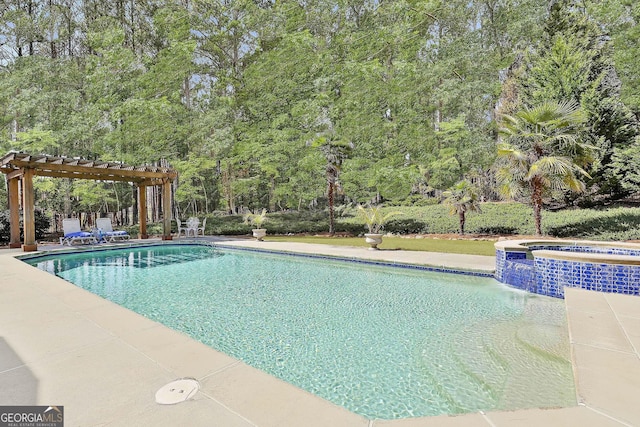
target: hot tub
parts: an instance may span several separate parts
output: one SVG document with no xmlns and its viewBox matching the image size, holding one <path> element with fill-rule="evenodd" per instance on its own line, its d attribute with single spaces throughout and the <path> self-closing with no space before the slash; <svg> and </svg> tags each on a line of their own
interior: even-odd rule
<svg viewBox="0 0 640 427">
<path fill-rule="evenodd" d="M 616 242 L 550 240 L 505 240 L 496 243 L 496 269 L 495 278 L 501 282 L 534 293 L 560 298 L 564 298 L 564 287 L 572 287 L 605 292 L 640 295 L 640 244 Z"/>
</svg>

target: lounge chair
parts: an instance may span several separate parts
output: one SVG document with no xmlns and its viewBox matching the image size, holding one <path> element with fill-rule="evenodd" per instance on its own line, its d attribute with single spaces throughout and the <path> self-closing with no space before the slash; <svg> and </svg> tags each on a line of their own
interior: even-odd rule
<svg viewBox="0 0 640 427">
<path fill-rule="evenodd" d="M 114 231 L 112 227 L 111 220 L 108 218 L 97 218 L 96 221 L 96 226 L 99 230 L 101 234 L 103 239 L 108 242 L 114 242 L 120 240 L 126 240 L 130 239 L 130 235 L 126 231 L 122 230 L 118 230 Z"/>
<path fill-rule="evenodd" d="M 79 242 L 85 244 L 93 244 L 97 243 L 97 239 L 92 233 L 81 230 L 80 223 L 79 219 L 75 218 L 68 218 L 63 220 L 63 228 L 64 236 L 60 238 L 60 244 L 62 245 L 66 244 L 70 246 L 75 244 Z"/>
</svg>

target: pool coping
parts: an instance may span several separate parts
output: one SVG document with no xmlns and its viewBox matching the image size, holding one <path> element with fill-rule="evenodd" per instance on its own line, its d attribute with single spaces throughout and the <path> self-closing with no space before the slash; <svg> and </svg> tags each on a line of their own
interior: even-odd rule
<svg viewBox="0 0 640 427">
<path fill-rule="evenodd" d="M 138 315 L 47 273 L 33 268 L 14 258 L 23 252 L 6 250 L 0 253 L 0 335 L 5 343 L 5 351 L 14 352 L 14 359 L 0 357 L 0 376 L 2 383 L 14 385 L 0 390 L 0 405 L 23 405 L 15 393 L 29 373 L 37 379 L 37 393 L 28 404 L 64 404 L 68 425 L 129 425 L 134 418 L 137 424 L 178 424 L 186 419 L 193 425 L 266 426 L 296 425 L 369 426 L 437 426 L 598 425 L 640 425 L 640 410 L 636 403 L 640 390 L 640 298 L 572 289 L 567 291 L 566 304 L 579 405 L 570 408 L 505 411 L 396 420 L 368 420 L 209 348 L 188 337 Z M 169 381 L 188 376 L 199 379 L 203 387 L 195 398 L 179 405 L 161 406 L 154 403 L 154 392 Z M 241 239 L 217 242 L 227 245 L 255 248 L 255 243 Z M 401 254 L 397 252 L 375 256 L 395 263 Z M 305 245 L 306 253 L 318 254 L 317 245 Z M 368 260 L 372 255 L 365 248 L 357 254 Z M 352 256 L 355 252 L 349 249 L 336 254 Z M 288 246 L 286 251 L 295 252 L 301 249 Z"/>
<path fill-rule="evenodd" d="M 390 261 L 379 260 L 352 256 L 297 252 L 279 248 L 279 249 L 227 244 L 213 241 L 193 240 L 186 240 L 182 241 L 162 241 L 154 243 L 138 243 L 134 242 L 124 245 L 100 246 L 96 247 L 88 246 L 81 247 L 49 250 L 18 255 L 17 259 L 37 259 L 59 254 L 83 252 L 92 252 L 108 250 L 116 248 L 141 248 L 160 245 L 173 245 L 177 244 L 198 246 L 205 245 L 222 249 L 300 257 L 322 260 L 329 260 L 386 267 L 390 267 L 433 272 L 467 275 L 481 277 L 494 277 L 494 271 L 490 269 L 480 269 L 450 268 L 444 265 L 418 264 L 398 261 L 394 260 Z"/>
</svg>

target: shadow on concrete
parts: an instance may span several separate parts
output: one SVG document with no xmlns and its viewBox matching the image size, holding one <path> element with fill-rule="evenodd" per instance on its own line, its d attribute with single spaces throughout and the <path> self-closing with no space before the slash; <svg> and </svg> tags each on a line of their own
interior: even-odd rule
<svg viewBox="0 0 640 427">
<path fill-rule="evenodd" d="M 0 385 L 0 405 L 14 405 L 25 406 L 37 404 L 38 390 L 38 381 L 31 371 L 14 351 L 4 338 L 0 337 Z"/>
</svg>

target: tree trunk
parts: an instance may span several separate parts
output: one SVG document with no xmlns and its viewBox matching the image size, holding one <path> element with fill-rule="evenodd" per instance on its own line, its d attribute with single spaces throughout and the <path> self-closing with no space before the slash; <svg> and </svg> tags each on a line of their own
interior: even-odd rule
<svg viewBox="0 0 640 427">
<path fill-rule="evenodd" d="M 460 235 L 464 235 L 465 217 L 465 213 L 466 212 L 463 211 L 459 212 L 459 229 Z"/>
<path fill-rule="evenodd" d="M 542 186 L 534 180 L 533 185 L 533 189 L 532 200 L 534 217 L 536 236 L 542 236 L 541 222 L 542 200 Z"/>
<path fill-rule="evenodd" d="M 34 35 L 30 34 L 28 38 L 29 38 L 29 56 L 33 56 L 34 54 L 34 41 L 33 39 Z M 31 22 L 35 21 L 34 20 L 33 15 L 33 2 L 29 0 L 28 5 L 28 14 Z"/>
<path fill-rule="evenodd" d="M 331 236 L 335 236 L 335 229 L 334 198 L 334 184 L 332 180 L 329 180 L 328 185 L 328 192 L 329 214 L 329 232 Z"/>
<path fill-rule="evenodd" d="M 209 203 L 208 196 L 205 183 L 204 180 L 200 179 L 200 182 L 202 186 L 204 197 L 205 206 L 204 207 L 204 213 L 207 214 L 209 213 Z"/>
</svg>

